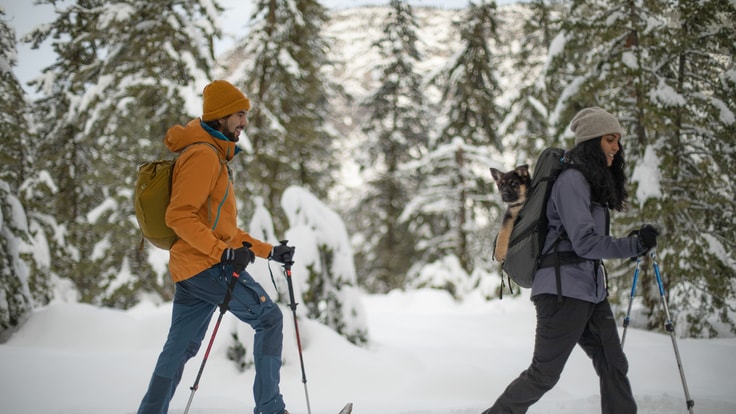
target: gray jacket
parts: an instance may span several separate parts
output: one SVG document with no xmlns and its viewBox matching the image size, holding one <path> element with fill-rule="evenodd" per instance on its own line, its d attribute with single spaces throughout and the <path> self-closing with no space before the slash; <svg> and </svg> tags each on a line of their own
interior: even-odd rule
<svg viewBox="0 0 736 414">
<path fill-rule="evenodd" d="M 607 295 L 603 268 L 596 269 L 596 259 L 625 258 L 637 256 L 637 237 L 614 238 L 609 235 L 610 225 L 609 209 L 602 204 L 591 202 L 591 193 L 589 184 L 581 172 L 573 168 L 569 168 L 561 172 L 553 186 L 547 208 L 547 216 L 549 220 L 548 232 L 543 252 L 547 251 L 560 234 L 567 232 L 567 239 L 560 240 L 559 251 L 573 251 L 579 256 L 591 260 L 578 263 L 561 265 L 560 270 L 562 296 L 575 298 L 593 303 L 603 302 Z M 537 269 L 532 288 L 532 296 L 540 294 L 557 294 L 557 286 L 554 266 Z"/>
</svg>

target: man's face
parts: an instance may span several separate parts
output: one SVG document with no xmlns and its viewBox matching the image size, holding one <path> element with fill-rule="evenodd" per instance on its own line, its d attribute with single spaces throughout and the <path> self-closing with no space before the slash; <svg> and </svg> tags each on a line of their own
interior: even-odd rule
<svg viewBox="0 0 736 414">
<path fill-rule="evenodd" d="M 248 112 L 246 111 L 240 111 L 229 116 L 221 119 L 221 131 L 227 138 L 233 142 L 238 142 L 241 133 L 243 129 L 247 126 L 248 122 L 247 118 Z"/>
</svg>

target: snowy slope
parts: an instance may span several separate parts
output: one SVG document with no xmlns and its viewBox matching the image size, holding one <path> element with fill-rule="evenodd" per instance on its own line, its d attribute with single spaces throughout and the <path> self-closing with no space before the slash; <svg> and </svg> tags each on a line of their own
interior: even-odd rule
<svg viewBox="0 0 736 414">
<path fill-rule="evenodd" d="M 372 340 L 367 348 L 358 348 L 323 326 L 307 320 L 300 320 L 309 395 L 313 414 L 335 414 L 348 400 L 355 403 L 355 414 L 465 414 L 482 412 L 521 370 L 528 365 L 533 342 L 534 308 L 527 298 L 508 298 L 492 302 L 470 299 L 460 305 L 441 291 L 422 291 L 363 296 Z M 168 328 L 170 304 L 158 306 L 147 302 L 129 311 L 108 310 L 80 304 L 58 304 L 35 312 L 28 323 L 7 343 L 0 346 L 0 412 L 8 414 L 46 414 L 135 413 Z M 627 335 L 626 349 L 630 362 L 631 381 L 642 413 L 664 414 L 686 413 L 684 395 L 669 336 L 631 329 Z M 736 413 L 736 359 L 736 339 L 677 339 L 696 413 L 725 414 Z M 228 315 L 223 322 L 190 412 L 202 414 L 252 413 L 251 371 L 240 374 L 224 356 L 235 321 Z M 559 384 L 528 412 L 533 413 L 599 413 L 596 379 L 592 366 L 582 352 L 576 349 Z M 285 309 L 285 364 L 282 370 L 282 388 L 289 410 L 295 414 L 307 413 L 290 309 Z M 202 357 L 202 351 L 189 363 L 172 405 L 172 413 L 183 412 Z"/>
</svg>

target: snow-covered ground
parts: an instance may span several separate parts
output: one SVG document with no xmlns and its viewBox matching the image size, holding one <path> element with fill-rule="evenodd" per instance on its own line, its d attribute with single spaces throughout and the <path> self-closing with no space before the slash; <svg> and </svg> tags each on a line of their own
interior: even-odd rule
<svg viewBox="0 0 736 414">
<path fill-rule="evenodd" d="M 363 296 L 371 340 L 369 347 L 357 348 L 321 324 L 300 318 L 299 326 L 302 339 L 309 397 L 313 414 L 335 414 L 346 402 L 353 402 L 355 414 L 477 414 L 490 405 L 505 386 L 529 363 L 533 339 L 534 311 L 527 297 L 488 302 L 470 299 L 458 304 L 442 292 L 427 290 Z M 168 329 L 170 306 L 145 303 L 126 312 L 76 304 L 56 304 L 35 312 L 25 326 L 0 348 L 0 412 L 7 414 L 122 414 L 135 412 Z M 626 342 L 631 380 L 642 413 L 686 413 L 684 393 L 669 336 L 630 328 Z M 736 414 L 736 338 L 708 340 L 677 339 L 695 413 Z M 222 324 L 190 411 L 194 414 L 252 413 L 251 371 L 239 373 L 225 355 L 236 320 L 228 314 Z M 593 368 L 581 350 L 575 350 L 558 385 L 528 412 L 533 413 L 599 413 L 597 381 Z M 285 343 L 282 391 L 292 414 L 307 413 L 291 311 L 285 307 Z M 209 332 L 199 354 L 190 361 L 171 407 L 171 413 L 183 413 L 209 336 Z"/>
</svg>

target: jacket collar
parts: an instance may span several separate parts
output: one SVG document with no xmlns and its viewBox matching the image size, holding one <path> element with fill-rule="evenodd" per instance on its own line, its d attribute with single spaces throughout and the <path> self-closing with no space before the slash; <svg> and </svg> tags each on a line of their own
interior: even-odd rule
<svg viewBox="0 0 736 414">
<path fill-rule="evenodd" d="M 232 142 L 223 134 L 219 131 L 212 128 L 200 119 L 200 124 L 204 130 L 216 139 L 224 141 L 228 143 Z M 238 145 L 234 143 L 234 151 L 233 155 L 237 155 L 241 150 L 241 149 Z"/>
</svg>

